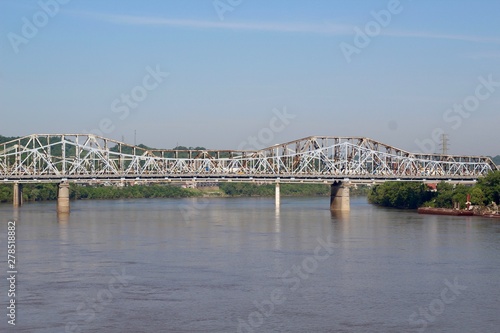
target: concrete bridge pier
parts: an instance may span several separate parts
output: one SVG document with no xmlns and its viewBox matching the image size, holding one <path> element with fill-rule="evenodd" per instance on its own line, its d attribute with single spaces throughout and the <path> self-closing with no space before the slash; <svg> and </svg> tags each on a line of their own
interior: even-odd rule
<svg viewBox="0 0 500 333">
<path fill-rule="evenodd" d="M 57 207 L 57 212 L 60 213 L 66 214 L 70 212 L 69 191 L 69 185 L 67 182 L 63 182 L 59 184 L 58 192 Z"/>
<path fill-rule="evenodd" d="M 341 182 L 334 182 L 331 186 L 330 209 L 333 211 L 350 211 L 350 191 L 349 186 Z"/>
<path fill-rule="evenodd" d="M 23 204 L 23 200 L 22 185 L 17 182 L 15 182 L 13 188 L 13 206 L 15 207 L 19 207 Z"/>
<path fill-rule="evenodd" d="M 279 208 L 280 206 L 280 183 L 278 182 L 276 182 L 275 189 L 275 204 L 276 208 Z"/>
</svg>

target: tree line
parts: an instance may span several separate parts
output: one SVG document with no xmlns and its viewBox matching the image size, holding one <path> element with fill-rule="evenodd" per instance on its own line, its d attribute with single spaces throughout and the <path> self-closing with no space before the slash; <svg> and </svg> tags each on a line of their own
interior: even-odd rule
<svg viewBox="0 0 500 333">
<path fill-rule="evenodd" d="M 158 184 L 126 186 L 122 187 L 114 186 L 94 186 L 78 184 L 70 184 L 70 199 L 116 199 L 139 198 L 175 198 L 190 197 L 200 195 L 200 191 L 193 189 L 187 189 L 175 186 Z M 58 185 L 49 183 L 42 183 L 40 184 L 23 184 L 23 201 L 48 201 L 57 199 Z M 2 184 L 0 187 L 0 202 L 12 202 L 13 196 L 13 185 Z"/>
<path fill-rule="evenodd" d="M 224 182 L 226 183 L 219 183 L 220 190 L 227 196 L 274 196 L 275 192 L 275 184 L 264 184 L 262 185 L 250 183 Z M 284 196 L 316 196 L 329 195 L 330 191 L 330 186 L 325 184 L 280 184 L 280 194 Z"/>
<path fill-rule="evenodd" d="M 116 199 L 139 198 L 178 198 L 209 195 L 207 191 L 198 189 L 184 188 L 177 186 L 161 184 L 157 184 L 120 186 L 111 186 L 76 184 L 70 183 L 70 199 L 74 200 L 83 199 Z M 275 187 L 274 184 L 262 184 L 229 182 L 219 183 L 219 190 L 214 194 L 220 196 L 274 196 Z M 57 199 L 58 185 L 49 183 L 41 183 L 39 184 L 23 184 L 23 200 L 27 202 L 30 201 L 45 201 Z M 286 196 L 325 196 L 330 194 L 330 186 L 325 184 L 281 184 L 281 195 Z M 13 188 L 12 184 L 0 184 L 0 202 L 12 202 L 13 196 Z M 353 195 L 358 194 L 362 194 L 362 189 L 353 190 Z"/>
<path fill-rule="evenodd" d="M 210 194 L 207 190 L 200 189 L 184 188 L 177 186 L 163 184 L 159 184 L 116 186 L 92 185 L 70 183 L 70 199 L 74 200 L 83 199 L 116 199 L 139 198 L 177 198 L 199 196 L 256 196 L 271 197 L 275 195 L 275 184 L 263 184 L 232 182 L 221 182 L 217 191 L 210 190 Z M 281 196 L 326 196 L 330 195 L 330 185 L 326 184 L 290 184 L 282 183 L 280 189 Z M 42 183 L 38 184 L 23 184 L 23 201 L 40 201 L 57 200 L 58 185 L 50 183 Z M 0 184 L 0 202 L 12 202 L 13 194 L 13 188 L 12 184 Z M 350 192 L 352 196 L 361 195 L 367 195 L 369 190 L 366 186 L 351 187 Z"/>
<path fill-rule="evenodd" d="M 445 208 L 453 208 L 457 202 L 461 207 L 465 207 L 467 200 L 467 195 L 470 194 L 470 201 L 472 205 L 481 206 L 485 206 L 493 202 L 500 204 L 500 171 L 490 172 L 490 173 L 484 177 L 480 178 L 474 186 L 469 186 L 460 184 L 454 185 L 444 182 L 437 184 L 437 192 L 432 192 L 425 184 L 414 182 L 387 182 L 383 184 L 374 186 L 369 193 L 368 198 L 369 202 L 381 206 L 405 209 L 415 209 L 422 206 L 428 207 Z"/>
</svg>

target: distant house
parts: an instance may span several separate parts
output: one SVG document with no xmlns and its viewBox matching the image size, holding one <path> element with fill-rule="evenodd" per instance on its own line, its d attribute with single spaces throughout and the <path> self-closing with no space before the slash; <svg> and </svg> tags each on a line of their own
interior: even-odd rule
<svg viewBox="0 0 500 333">
<path fill-rule="evenodd" d="M 437 192 L 437 183 L 428 183 L 426 184 L 429 191 L 433 192 Z"/>
</svg>

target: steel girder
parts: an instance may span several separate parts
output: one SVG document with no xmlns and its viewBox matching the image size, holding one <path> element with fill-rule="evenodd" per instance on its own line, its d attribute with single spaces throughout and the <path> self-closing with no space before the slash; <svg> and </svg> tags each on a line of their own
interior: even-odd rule
<svg viewBox="0 0 500 333">
<path fill-rule="evenodd" d="M 139 176 L 163 177 L 174 176 L 210 176 L 215 178 L 234 175 L 239 176 L 276 178 L 283 177 L 305 177 L 341 178 L 434 179 L 450 178 L 457 179 L 474 179 L 498 168 L 490 158 L 478 156 L 461 156 L 430 154 L 415 154 L 364 137 L 309 137 L 255 151 L 209 150 L 163 150 L 149 149 L 90 134 L 34 134 L 18 139 L 0 144 L 0 177 L 4 179 L 27 179 L 50 178 L 87 179 L 107 177 L 113 178 Z"/>
</svg>

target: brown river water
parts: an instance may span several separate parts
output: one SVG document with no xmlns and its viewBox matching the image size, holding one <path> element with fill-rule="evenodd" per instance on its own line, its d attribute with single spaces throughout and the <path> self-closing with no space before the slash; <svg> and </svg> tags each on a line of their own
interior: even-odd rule
<svg viewBox="0 0 500 333">
<path fill-rule="evenodd" d="M 329 209 L 329 198 L 282 198 L 281 209 L 275 210 L 273 198 L 163 199 L 75 201 L 70 216 L 57 216 L 54 203 L 29 203 L 16 210 L 7 204 L 0 205 L 0 242 L 2 258 L 1 298 L 3 311 L 0 332 L 348 332 L 500 332 L 500 222 L 486 218 L 419 215 L 412 211 L 390 210 L 369 205 L 364 197 L 352 197 L 350 213 L 332 214 Z M 7 223 L 16 218 L 16 326 L 8 325 Z"/>
</svg>

